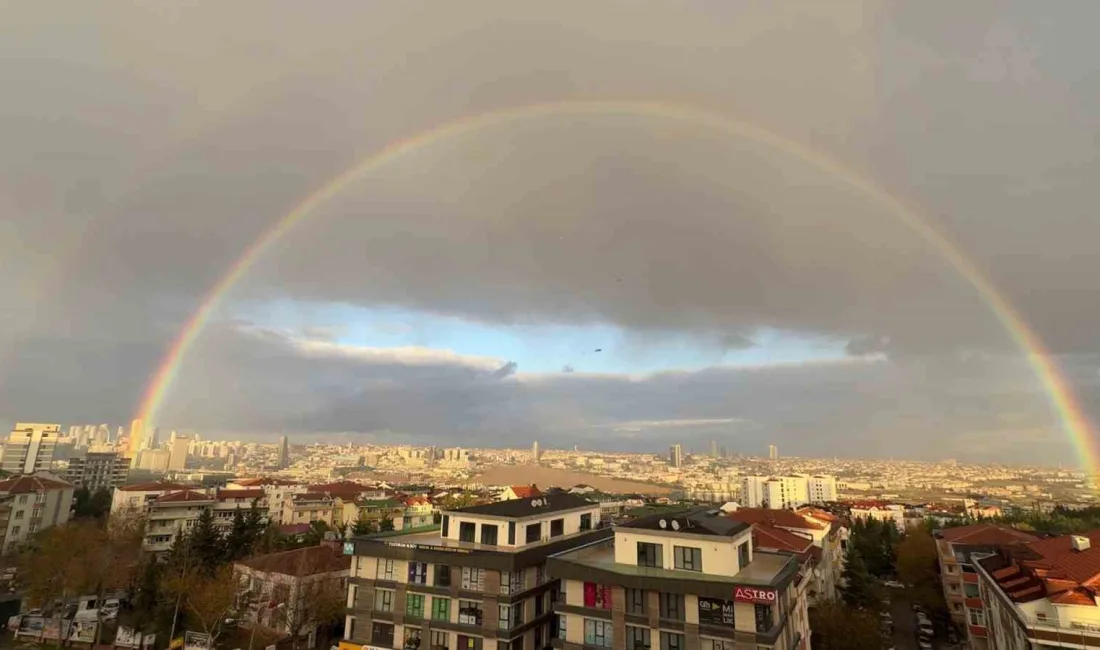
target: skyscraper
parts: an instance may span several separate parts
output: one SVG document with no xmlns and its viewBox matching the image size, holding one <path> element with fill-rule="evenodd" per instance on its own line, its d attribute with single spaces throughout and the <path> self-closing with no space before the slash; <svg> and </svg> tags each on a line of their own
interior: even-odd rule
<svg viewBox="0 0 1100 650">
<path fill-rule="evenodd" d="M 134 419 L 131 423 L 128 442 L 128 456 L 132 459 L 137 459 L 138 455 L 142 448 L 141 446 L 144 440 L 144 428 L 141 419 Z"/>
<path fill-rule="evenodd" d="M 769 445 L 768 449 L 769 453 L 769 460 L 779 460 L 779 455 L 777 447 L 774 445 Z"/>
<path fill-rule="evenodd" d="M 288 440 L 285 435 L 279 437 L 277 466 L 280 470 L 289 467 L 289 455 Z"/>
<path fill-rule="evenodd" d="M 60 432 L 60 424 L 16 423 L 4 445 L 2 458 L 0 458 L 0 469 L 13 474 L 30 474 L 40 471 L 47 471 L 51 469 L 56 442 Z"/>
<path fill-rule="evenodd" d="M 683 457 L 682 445 L 678 443 L 671 446 L 669 452 L 669 464 L 676 468 L 682 467 Z"/>
<path fill-rule="evenodd" d="M 539 444 L 537 440 L 534 440 L 532 447 L 532 457 L 534 462 L 539 462 L 540 456 Z"/>
<path fill-rule="evenodd" d="M 172 443 L 169 452 L 168 471 L 180 471 L 185 469 L 188 455 L 188 448 L 191 441 L 188 437 L 177 436 Z"/>
<path fill-rule="evenodd" d="M 719 458 L 719 453 L 718 444 L 716 440 L 711 440 L 710 445 L 710 454 L 712 458 Z"/>
</svg>

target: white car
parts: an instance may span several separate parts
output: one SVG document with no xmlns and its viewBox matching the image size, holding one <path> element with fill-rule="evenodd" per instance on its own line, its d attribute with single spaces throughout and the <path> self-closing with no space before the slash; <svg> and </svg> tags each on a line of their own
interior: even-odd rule
<svg viewBox="0 0 1100 650">
<path fill-rule="evenodd" d="M 927 640 L 921 639 L 918 643 L 920 650 L 933 650 L 933 646 L 931 642 Z"/>
<path fill-rule="evenodd" d="M 898 581 L 894 580 L 888 580 L 883 583 L 885 587 L 892 588 L 903 588 L 904 584 Z"/>
</svg>

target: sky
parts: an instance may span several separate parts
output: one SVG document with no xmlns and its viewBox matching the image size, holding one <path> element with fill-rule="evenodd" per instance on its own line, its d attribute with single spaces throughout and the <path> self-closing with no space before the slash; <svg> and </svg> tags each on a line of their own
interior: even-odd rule
<svg viewBox="0 0 1100 650">
<path fill-rule="evenodd" d="M 0 283 L 0 426 L 19 421 L 127 424 L 189 318 L 267 232 L 332 180 L 400 142 L 271 242 L 218 299 L 149 424 L 219 437 L 288 435 L 304 442 L 338 434 L 364 440 L 462 446 L 505 445 L 658 451 L 675 442 L 704 452 L 713 438 L 732 451 L 761 455 L 773 443 L 786 455 L 863 456 L 1075 464 L 1080 461 L 1040 379 L 981 291 L 919 229 L 931 229 L 952 244 L 1034 331 L 1090 421 L 1100 420 L 1099 238 L 1100 88 L 1092 30 L 1100 10 L 1091 0 L 1038 5 L 1025 1 L 783 3 L 718 0 L 669 3 L 331 2 L 323 13 L 295 1 L 80 3 L 4 3 L 0 39 Z M 871 184 L 919 216 L 917 229 L 860 188 Z"/>
</svg>

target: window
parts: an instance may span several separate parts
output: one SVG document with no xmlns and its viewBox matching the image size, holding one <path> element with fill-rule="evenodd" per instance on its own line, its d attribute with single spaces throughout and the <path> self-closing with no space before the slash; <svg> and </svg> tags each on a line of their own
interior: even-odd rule
<svg viewBox="0 0 1100 650">
<path fill-rule="evenodd" d="M 374 610 L 381 612 L 393 612 L 394 592 L 395 591 L 387 589 L 375 589 L 375 601 Z"/>
<path fill-rule="evenodd" d="M 747 566 L 751 562 L 749 542 L 742 542 L 738 547 L 738 556 L 739 570 Z"/>
<path fill-rule="evenodd" d="M 534 643 L 534 650 L 543 650 L 544 646 L 543 641 L 543 627 L 541 625 L 534 627 L 534 635 L 533 639 Z"/>
<path fill-rule="evenodd" d="M 567 625 L 567 621 L 568 617 L 564 615 L 558 615 L 557 620 L 558 620 L 557 629 L 557 638 L 564 640 L 566 637 Z"/>
<path fill-rule="evenodd" d="M 637 546 L 638 566 L 653 567 L 659 568 L 662 567 L 662 556 L 663 552 L 662 545 L 642 542 L 638 542 Z"/>
<path fill-rule="evenodd" d="M 410 617 L 423 618 L 424 612 L 424 604 L 425 596 L 420 594 L 407 593 L 406 598 L 406 615 Z"/>
<path fill-rule="evenodd" d="M 625 612 L 631 614 L 644 615 L 646 612 L 646 594 L 645 590 L 639 589 L 631 589 L 629 588 L 625 590 Z"/>
<path fill-rule="evenodd" d="M 599 609 L 611 609 L 611 591 L 609 586 L 589 582 L 585 582 L 583 586 L 584 606 Z"/>
<path fill-rule="evenodd" d="M 978 609 L 970 609 L 969 612 L 969 620 L 971 625 L 980 626 L 985 626 L 984 610 Z"/>
<path fill-rule="evenodd" d="M 521 601 L 511 605 L 511 614 L 510 619 L 512 627 L 517 627 L 523 625 L 524 621 L 524 603 Z"/>
<path fill-rule="evenodd" d="M 449 621 L 450 617 L 449 615 L 450 599 L 439 597 L 433 597 L 432 604 L 432 620 Z"/>
<path fill-rule="evenodd" d="M 422 632 L 420 628 L 405 625 L 404 630 L 403 650 L 417 650 L 420 648 Z"/>
<path fill-rule="evenodd" d="M 14 519 L 19 520 L 19 519 L 23 519 L 25 512 L 26 511 L 21 510 L 17 510 L 19 511 L 16 511 Z"/>
<path fill-rule="evenodd" d="M 516 572 L 501 572 L 501 594 L 506 595 L 512 595 L 517 594 L 523 591 L 524 587 L 523 574 L 521 570 Z"/>
<path fill-rule="evenodd" d="M 535 566 L 535 584 L 536 586 L 544 584 L 548 579 L 548 577 L 545 570 L 545 566 L 540 564 Z"/>
<path fill-rule="evenodd" d="M 498 607 L 498 629 L 510 629 L 511 625 L 511 619 L 512 615 L 511 610 L 511 605 L 501 604 Z"/>
<path fill-rule="evenodd" d="M 979 597 L 979 588 L 977 584 L 965 583 L 964 586 L 965 596 L 968 598 L 975 598 Z"/>
<path fill-rule="evenodd" d="M 548 594 L 543 594 L 538 596 L 533 599 L 534 605 L 534 617 L 538 618 L 544 614 L 545 608 L 545 598 Z"/>
<path fill-rule="evenodd" d="M 564 519 L 557 519 L 551 520 L 550 525 L 550 538 L 561 536 L 564 534 Z"/>
<path fill-rule="evenodd" d="M 28 501 L 28 496 L 26 495 L 20 495 L 18 503 L 21 504 L 26 504 Z"/>
<path fill-rule="evenodd" d="M 684 650 L 684 635 L 679 633 L 660 632 L 661 650 Z"/>
<path fill-rule="evenodd" d="M 498 545 L 498 525 L 492 525 L 482 524 L 481 529 L 481 543 L 488 545 Z"/>
<path fill-rule="evenodd" d="M 762 633 L 770 631 L 774 625 L 773 609 L 771 605 L 755 604 L 755 619 L 756 631 Z"/>
<path fill-rule="evenodd" d="M 610 621 L 605 621 L 589 619 L 585 619 L 584 628 L 584 644 L 599 647 L 611 647 L 612 641 L 612 625 Z"/>
<path fill-rule="evenodd" d="M 525 543 L 532 543 L 540 541 L 541 537 L 542 525 L 541 523 L 534 523 L 532 524 L 528 524 L 525 529 Z"/>
<path fill-rule="evenodd" d="M 684 595 L 680 594 L 664 593 L 663 591 L 660 595 L 660 605 L 659 614 L 660 618 L 672 620 L 684 620 Z"/>
<path fill-rule="evenodd" d="M 462 567 L 461 589 L 471 591 L 483 591 L 484 587 L 484 570 L 476 567 Z"/>
<path fill-rule="evenodd" d="M 451 568 L 447 565 L 439 565 L 435 565 L 434 580 L 434 586 L 449 587 L 451 583 Z"/>
<path fill-rule="evenodd" d="M 458 622 L 463 624 L 480 626 L 482 624 L 483 612 L 480 602 L 467 600 L 461 600 L 459 603 L 459 617 Z"/>
<path fill-rule="evenodd" d="M 586 531 L 591 530 L 592 526 L 592 516 L 589 512 L 584 514 L 580 515 L 579 531 Z"/>
<path fill-rule="evenodd" d="M 626 650 L 649 650 L 651 646 L 651 630 L 648 628 L 633 626 L 626 626 Z"/>
<path fill-rule="evenodd" d="M 463 542 L 468 542 L 472 543 L 475 542 L 476 524 L 472 522 L 460 522 L 459 527 L 459 540 Z"/>
<path fill-rule="evenodd" d="M 701 549 L 692 547 L 688 547 L 674 546 L 674 566 L 676 569 L 693 571 L 702 571 L 701 564 Z"/>
<path fill-rule="evenodd" d="M 391 581 L 395 580 L 394 560 L 390 559 L 378 559 L 376 579 L 381 580 L 387 580 Z"/>
<path fill-rule="evenodd" d="M 372 627 L 371 644 L 386 647 L 393 647 L 394 641 L 394 624 L 379 622 L 373 622 Z"/>
<path fill-rule="evenodd" d="M 462 635 L 457 635 L 457 650 L 482 650 L 482 639 L 479 637 L 473 637 Z"/>
<path fill-rule="evenodd" d="M 508 527 L 508 545 L 515 545 L 516 541 L 516 522 L 509 522 Z"/>
<path fill-rule="evenodd" d="M 450 519 L 449 515 L 443 514 L 441 520 L 441 536 L 445 538 L 449 537 L 449 527 Z"/>
<path fill-rule="evenodd" d="M 713 639 L 704 637 L 700 637 L 700 650 L 735 650 L 736 647 L 734 642 L 729 640 Z"/>
<path fill-rule="evenodd" d="M 425 585 L 427 582 L 427 563 L 419 562 L 408 562 L 408 584 Z"/>
<path fill-rule="evenodd" d="M 449 640 L 447 632 L 443 631 L 432 630 L 430 636 L 430 646 L 431 650 L 447 650 L 449 647 Z"/>
</svg>

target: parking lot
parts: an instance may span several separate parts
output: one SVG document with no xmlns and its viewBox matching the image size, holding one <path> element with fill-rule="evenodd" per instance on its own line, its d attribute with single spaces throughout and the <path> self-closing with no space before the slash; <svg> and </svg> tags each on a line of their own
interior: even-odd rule
<svg viewBox="0 0 1100 650">
<path fill-rule="evenodd" d="M 894 646 L 897 650 L 906 649 L 911 649 L 915 650 L 919 648 L 916 632 L 917 621 L 911 602 L 908 598 L 904 589 L 888 589 L 887 593 L 891 600 L 890 612 L 893 620 L 894 630 L 892 637 Z M 956 647 L 949 644 L 946 639 L 936 638 L 933 642 L 933 647 L 937 650 L 949 650 Z"/>
</svg>

